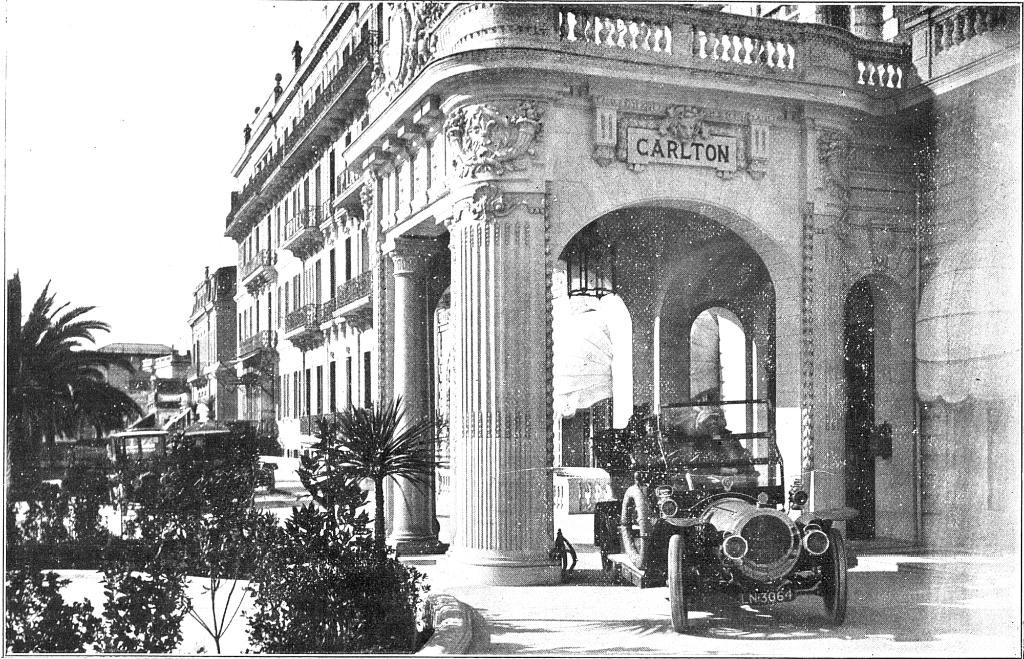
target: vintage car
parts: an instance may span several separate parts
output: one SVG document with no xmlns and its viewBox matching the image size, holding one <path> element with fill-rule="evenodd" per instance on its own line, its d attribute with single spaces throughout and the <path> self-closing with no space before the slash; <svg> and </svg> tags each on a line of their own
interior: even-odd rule
<svg viewBox="0 0 1024 659">
<path fill-rule="evenodd" d="M 692 604 L 711 593 L 726 594 L 742 604 L 773 605 L 806 595 L 821 596 L 829 623 L 840 626 L 846 613 L 848 556 L 843 536 L 834 523 L 857 515 L 850 508 L 803 512 L 809 496 L 797 485 L 785 494 L 781 456 L 771 432 L 730 433 L 725 426 L 722 404 L 765 405 L 765 401 L 735 401 L 722 403 L 688 403 L 662 408 L 660 416 L 651 416 L 646 409 L 638 409 L 625 430 L 606 430 L 595 437 L 595 454 L 611 477 L 617 499 L 596 504 L 595 543 L 599 546 L 605 568 L 616 570 L 617 575 L 644 587 L 668 583 L 673 628 L 679 633 L 689 629 L 688 611 Z"/>
</svg>

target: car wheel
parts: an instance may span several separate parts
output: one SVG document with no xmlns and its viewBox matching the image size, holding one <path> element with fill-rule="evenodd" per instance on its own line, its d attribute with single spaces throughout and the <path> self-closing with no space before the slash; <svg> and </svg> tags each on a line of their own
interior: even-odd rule
<svg viewBox="0 0 1024 659">
<path fill-rule="evenodd" d="M 830 625 L 839 626 L 844 622 L 846 613 L 848 594 L 848 569 L 845 543 L 842 535 L 838 530 L 833 528 L 828 531 L 829 547 L 825 554 L 822 566 L 822 574 L 821 593 L 824 600 L 824 605 Z"/>
<path fill-rule="evenodd" d="M 619 529 L 623 550 L 636 568 L 643 570 L 647 569 L 651 550 L 649 539 L 652 529 L 649 505 L 644 491 L 638 486 L 634 485 L 627 489 L 623 497 Z"/>
<path fill-rule="evenodd" d="M 673 629 L 678 633 L 684 633 L 689 630 L 688 613 L 688 597 L 687 590 L 689 582 L 689 576 L 685 553 L 685 540 L 681 534 L 676 534 L 671 536 L 668 549 L 668 579 L 669 597 Z"/>
</svg>

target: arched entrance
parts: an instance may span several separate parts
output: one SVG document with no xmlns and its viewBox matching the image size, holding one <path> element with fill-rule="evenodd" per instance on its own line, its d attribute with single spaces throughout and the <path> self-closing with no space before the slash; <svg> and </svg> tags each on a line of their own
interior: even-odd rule
<svg viewBox="0 0 1024 659">
<path fill-rule="evenodd" d="M 859 539 L 873 538 L 875 534 L 875 460 L 876 447 L 872 445 L 876 432 L 875 388 L 876 374 L 875 335 L 875 300 L 868 280 L 859 280 L 849 291 L 845 304 L 844 353 L 844 371 L 847 396 L 845 422 L 845 455 L 846 503 L 858 511 L 859 515 L 847 523 L 847 533 L 850 538 Z"/>
<path fill-rule="evenodd" d="M 555 274 L 567 271 L 566 279 L 555 276 L 553 296 L 579 308 L 597 309 L 605 298 L 621 300 L 631 326 L 632 405 L 645 406 L 655 415 L 669 405 L 685 405 L 701 399 L 728 403 L 734 395 L 737 409 L 725 413 L 737 433 L 773 429 L 775 328 L 775 289 L 765 263 L 749 244 L 727 227 L 699 213 L 665 206 L 620 208 L 588 224 L 567 242 Z M 555 401 L 565 401 L 568 380 L 600 376 L 612 381 L 612 358 L 605 356 L 602 364 L 577 359 L 577 373 L 559 372 L 588 342 L 584 331 L 565 331 L 556 313 L 554 331 Z M 608 411 L 594 408 L 605 400 L 580 400 L 587 404 L 573 409 L 556 409 L 556 456 L 572 456 L 578 444 L 604 428 L 617 427 Z M 625 421 L 619 401 L 626 398 L 617 394 L 613 408 L 615 419 Z M 581 323 L 580 328 L 597 328 L 600 323 Z M 586 418 L 577 429 L 570 418 Z M 799 446 L 791 460 L 797 465 Z M 722 366 L 729 375 L 723 383 Z"/>
</svg>

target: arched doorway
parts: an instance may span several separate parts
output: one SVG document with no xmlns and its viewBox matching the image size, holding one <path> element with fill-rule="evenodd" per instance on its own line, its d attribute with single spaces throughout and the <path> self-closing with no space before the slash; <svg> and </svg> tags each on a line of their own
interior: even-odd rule
<svg viewBox="0 0 1024 659">
<path fill-rule="evenodd" d="M 847 396 L 845 422 L 845 463 L 846 503 L 860 514 L 847 524 L 847 535 L 854 539 L 874 538 L 875 532 L 875 449 L 873 439 L 876 433 L 875 385 L 876 381 L 876 350 L 875 301 L 869 281 L 864 279 L 854 284 L 847 296 L 845 305 L 844 356 L 844 371 Z"/>
<path fill-rule="evenodd" d="M 578 309 L 597 310 L 601 300 L 614 299 L 622 308 L 631 338 L 632 406 L 643 406 L 656 415 L 664 405 L 692 403 L 702 397 L 722 402 L 725 388 L 738 402 L 735 410 L 725 412 L 738 432 L 767 431 L 774 423 L 775 292 L 767 267 L 754 249 L 732 230 L 701 214 L 667 206 L 619 208 L 582 228 L 566 245 L 555 268 L 553 296 Z M 556 457 L 577 451 L 568 433 L 590 436 L 602 428 L 621 427 L 628 417 L 621 405 L 627 398 L 618 393 L 610 410 L 594 409 L 606 400 L 588 400 L 573 410 L 555 410 L 555 419 L 569 419 L 576 410 L 588 409 L 585 426 L 575 430 L 556 423 Z M 580 352 L 585 340 L 583 331 L 566 331 L 554 317 L 555 402 L 559 400 L 559 377 L 568 362 L 566 351 Z M 589 375 L 611 380 L 612 360 L 608 354 L 622 355 L 627 351 L 607 345 L 600 350 L 605 356 L 601 365 L 578 359 L 576 375 L 581 379 Z M 693 380 L 701 369 L 719 371 L 724 365 L 729 371 L 723 388 L 721 371 L 707 388 Z M 695 323 L 697 327 L 715 328 L 708 336 L 690 336 Z M 701 365 L 699 352 L 706 348 L 715 353 L 714 359 Z M 592 276 L 589 284 L 581 284 L 581 263 Z M 794 447 L 796 454 L 788 457 L 798 465 L 799 447 Z M 602 325 L 592 321 L 579 326 L 594 328 Z M 586 373 L 582 367 L 597 367 L 598 373 Z M 691 347 L 692 337 L 703 347 Z M 723 335 L 727 349 L 722 353 Z"/>
</svg>

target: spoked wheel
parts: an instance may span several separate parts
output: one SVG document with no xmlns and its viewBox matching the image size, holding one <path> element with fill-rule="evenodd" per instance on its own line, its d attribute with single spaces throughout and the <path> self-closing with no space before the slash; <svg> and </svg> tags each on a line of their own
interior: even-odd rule
<svg viewBox="0 0 1024 659">
<path fill-rule="evenodd" d="M 681 534 L 671 535 L 668 550 L 668 580 L 669 596 L 673 629 L 678 633 L 684 633 L 689 630 L 687 589 L 689 582 L 688 568 L 685 553 L 685 540 Z"/>
<path fill-rule="evenodd" d="M 639 486 L 634 485 L 627 489 L 623 497 L 619 529 L 623 550 L 636 568 L 643 570 L 648 567 L 651 549 L 648 539 L 652 530 L 649 505 L 645 494 Z"/>
<path fill-rule="evenodd" d="M 848 569 L 845 543 L 842 535 L 838 530 L 833 528 L 828 531 L 829 546 L 824 557 L 822 568 L 822 578 L 821 591 L 828 620 L 831 626 L 839 626 L 844 622 L 846 613 L 848 594 Z"/>
</svg>

